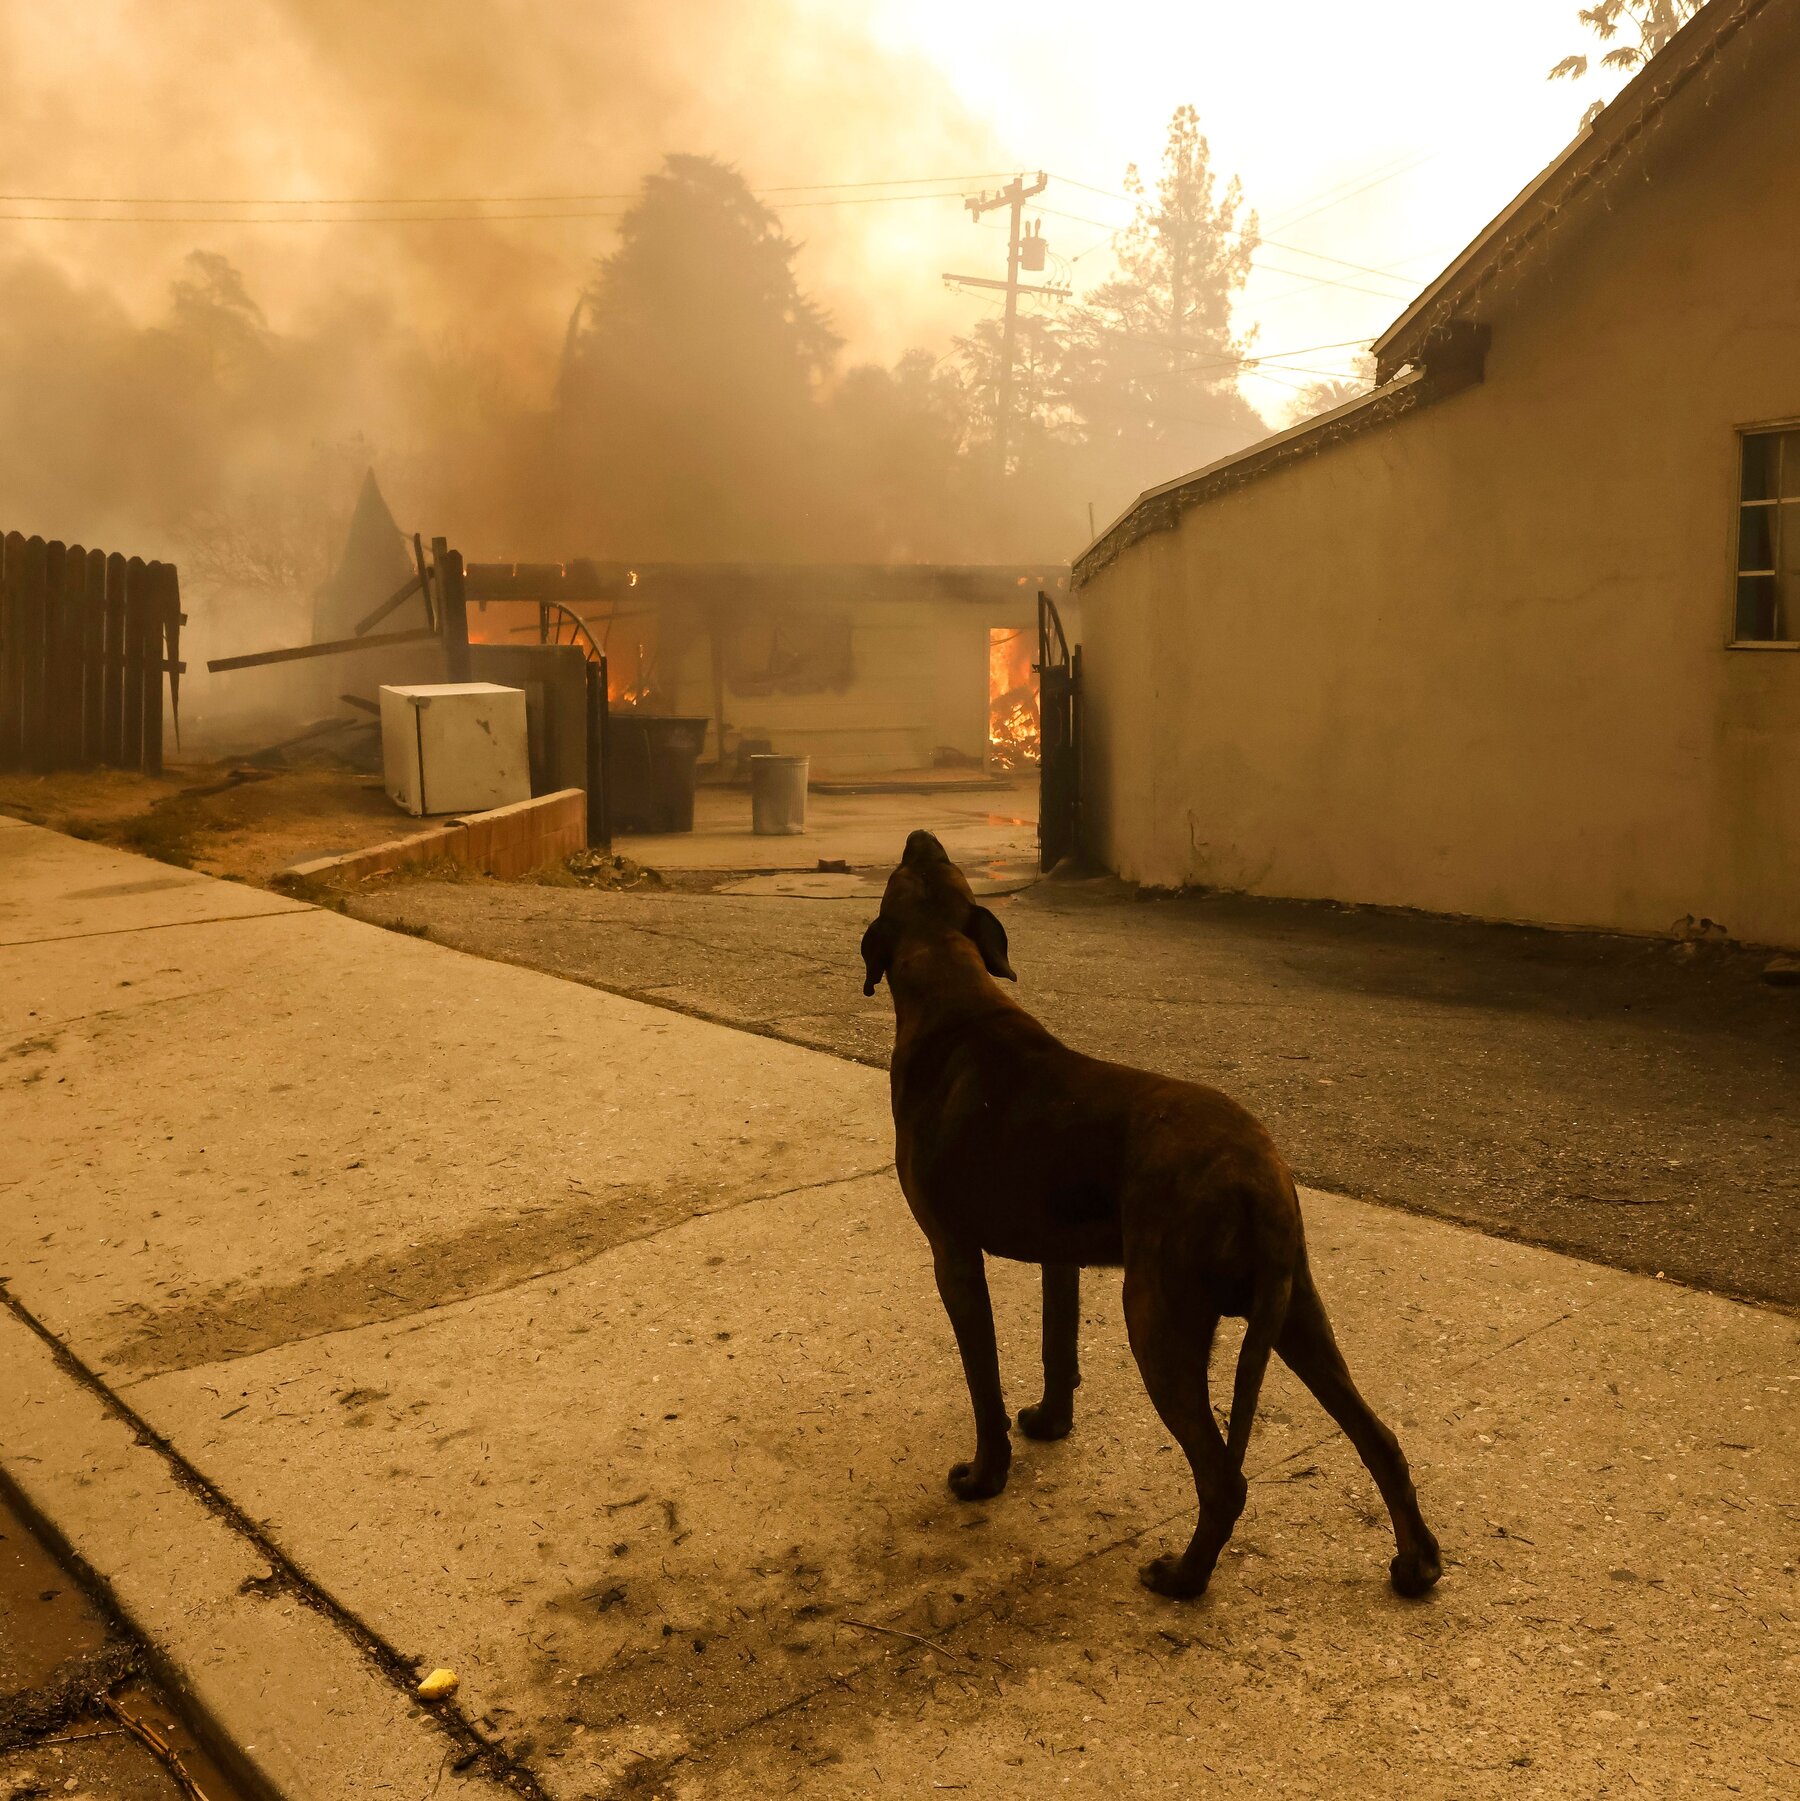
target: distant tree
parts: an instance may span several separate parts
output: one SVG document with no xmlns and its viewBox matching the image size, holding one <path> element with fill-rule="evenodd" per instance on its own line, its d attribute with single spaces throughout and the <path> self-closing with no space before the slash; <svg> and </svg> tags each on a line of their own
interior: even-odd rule
<svg viewBox="0 0 1800 1801">
<path fill-rule="evenodd" d="M 1011 423 L 1008 436 L 1018 467 L 1024 469 L 1041 460 L 1045 442 L 1055 434 L 1068 434 L 1073 424 L 1064 388 L 1068 337 L 1054 317 L 1022 312 L 1017 320 L 1014 346 Z M 981 320 L 969 333 L 956 339 L 968 434 L 972 445 L 992 444 L 997 424 L 1003 325 L 998 316 Z"/>
<path fill-rule="evenodd" d="M 182 272 L 171 282 L 167 337 L 203 363 L 207 376 L 230 376 L 269 353 L 273 340 L 260 305 L 251 297 L 239 271 L 223 254 L 196 249 L 185 257 Z"/>
<path fill-rule="evenodd" d="M 966 534 L 981 509 L 971 490 L 969 461 L 963 454 L 970 432 L 966 395 L 953 367 L 922 349 L 906 351 L 892 367 L 866 363 L 849 369 L 833 384 L 823 404 L 828 453 L 817 485 L 828 504 L 820 521 L 816 554 L 901 561 L 959 560 L 975 554 Z"/>
<path fill-rule="evenodd" d="M 587 514 L 600 541 L 631 555 L 742 557 L 782 553 L 800 528 L 807 503 L 805 478 L 820 453 L 818 393 L 841 343 L 821 309 L 801 292 L 792 267 L 797 248 L 735 170 L 709 157 L 669 155 L 621 222 L 619 247 L 601 261 L 571 320 L 560 383 L 559 408 L 574 483 L 571 511 Z"/>
<path fill-rule="evenodd" d="M 1352 371 L 1348 376 L 1317 379 L 1298 390 L 1286 410 L 1287 423 L 1297 424 L 1368 394 L 1375 386 L 1375 362 L 1371 353 L 1361 352 L 1352 359 Z"/>
<path fill-rule="evenodd" d="M 1706 0 L 1597 0 L 1596 4 L 1580 8 L 1578 20 L 1611 48 L 1598 58 L 1599 68 L 1634 73 L 1663 48 L 1700 9 Z M 1564 57 L 1549 72 L 1549 79 L 1582 79 L 1590 72 L 1590 56 L 1578 53 Z M 1584 125 L 1603 109 L 1604 102 L 1594 101 L 1584 115 Z"/>
<path fill-rule="evenodd" d="M 1235 388 L 1249 341 L 1233 333 L 1232 307 L 1247 278 L 1258 236 L 1255 213 L 1247 211 L 1235 177 L 1221 188 L 1194 107 L 1182 106 L 1171 119 L 1156 187 L 1149 191 L 1134 166 L 1125 179 L 1137 208 L 1115 251 L 1119 274 L 1089 292 L 1067 318 L 1060 375 L 1061 397 L 1116 487 L 1163 479 L 1238 446 L 1260 431 L 1262 423 Z"/>
</svg>

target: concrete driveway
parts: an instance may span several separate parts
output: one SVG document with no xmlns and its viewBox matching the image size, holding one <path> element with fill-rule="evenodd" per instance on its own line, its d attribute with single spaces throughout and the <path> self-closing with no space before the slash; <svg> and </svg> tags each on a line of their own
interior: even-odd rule
<svg viewBox="0 0 1800 1801">
<path fill-rule="evenodd" d="M 1314 1259 L 1353 1367 L 1404 1440 L 1450 1567 L 1431 1601 L 1405 1605 L 1385 1589 L 1386 1528 L 1350 1451 L 1284 1371 L 1271 1377 L 1252 1450 L 1252 1503 L 1206 1600 L 1172 1607 L 1136 1587 L 1135 1563 L 1186 1534 L 1191 1492 L 1125 1354 L 1113 1275 L 1088 1277 L 1081 1417 L 1065 1444 L 1020 1446 L 1009 1493 L 973 1508 L 950 1501 L 942 1474 L 969 1447 L 966 1402 L 922 1245 L 892 1181 L 884 1077 L 871 1069 L 0 821 L 0 1276 L 0 1468 L 123 1599 L 254 1763 L 288 1794 L 516 1788 L 556 1797 L 1102 1793 L 1495 1796 L 1793 1791 L 1800 1767 L 1794 1550 L 1800 1514 L 1794 1318 L 1321 1194 L 1307 1196 Z M 1033 1273 L 1003 1266 L 995 1286 L 1012 1401 L 1035 1393 Z M 462 1679 L 454 1701 L 428 1720 L 406 1694 L 414 1671 L 442 1664 Z"/>
</svg>

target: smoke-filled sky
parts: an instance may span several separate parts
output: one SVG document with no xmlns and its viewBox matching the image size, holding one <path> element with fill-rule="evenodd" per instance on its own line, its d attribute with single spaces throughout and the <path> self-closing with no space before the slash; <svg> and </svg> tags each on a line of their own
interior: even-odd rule
<svg viewBox="0 0 1800 1801">
<path fill-rule="evenodd" d="M 1586 43 L 1573 0 L 1509 0 L 1503 7 L 1418 0 L 1292 0 L 1280 6 L 1186 0 L 1033 0 L 352 0 L 0 0 L 0 62 L 9 72 L 0 143 L 0 305 L 0 402 L 76 415 L 129 386 L 129 370 L 101 368 L 106 335 L 166 317 L 171 285 L 196 247 L 225 254 L 275 330 L 305 336 L 309 354 L 284 370 L 297 389 L 333 386 L 332 426 L 385 444 L 403 429 L 426 358 L 461 355 L 474 380 L 523 407 L 544 405 L 574 296 L 640 178 L 671 150 L 730 160 L 805 242 L 797 270 L 847 341 L 846 357 L 890 360 L 912 344 L 943 354 L 997 297 L 945 287 L 942 271 L 1002 272 L 1005 216 L 970 222 L 958 198 L 1019 168 L 1052 173 L 1042 207 L 1058 276 L 1081 289 L 1107 274 L 1110 231 L 1130 215 L 1117 190 L 1128 161 L 1153 170 L 1173 108 L 1194 102 L 1221 171 L 1239 173 L 1268 238 L 1239 313 L 1274 359 L 1244 392 L 1272 420 L 1313 372 L 1345 369 L 1353 352 L 1568 139 L 1593 91 L 1544 81 L 1549 63 Z M 94 539 L 116 494 L 100 491 L 66 507 L 44 486 L 28 528 Z M 31 380 L 62 343 L 72 367 L 57 386 Z M 98 460 L 99 490 L 148 477 Z"/>
<path fill-rule="evenodd" d="M 808 248 L 800 266 L 858 352 L 888 356 L 966 325 L 982 302 L 943 290 L 943 267 L 993 274 L 1001 259 L 1002 220 L 971 224 L 955 195 L 1015 166 L 1050 170 L 1046 231 L 1080 287 L 1104 271 L 1108 231 L 1129 209 L 1072 181 L 1116 192 L 1128 161 L 1153 165 L 1167 118 L 1184 100 L 1197 104 L 1220 168 L 1242 174 L 1248 198 L 1278 241 L 1245 302 L 1271 352 L 1323 336 L 1369 334 L 1571 135 L 1586 94 L 1542 79 L 1550 61 L 1585 42 L 1571 0 L 1513 0 L 1501 7 L 1430 0 L 1293 0 L 1279 7 L 1183 0 L 1032 0 L 673 0 L 572 4 L 567 0 L 76 0 L 62 8 L 9 0 L 0 7 L 0 44 L 12 93 L 0 129 L 8 194 L 296 200 L 312 197 L 559 196 L 495 211 L 606 214 L 618 204 L 559 197 L 625 194 L 665 150 L 691 150 L 735 161 L 758 189 L 908 181 L 946 198 L 859 201 L 854 192 L 771 194 Z M 198 243 L 229 253 L 276 318 L 337 285 L 399 285 L 407 301 L 459 330 L 489 330 L 523 299 L 559 315 L 588 262 L 611 241 L 607 217 L 553 217 L 490 226 L 393 223 L 395 207 L 367 206 L 379 224 L 37 224 L 7 228 L 132 302 L 156 303 L 182 252 Z M 269 218 L 309 208 L 174 206 L 157 211 Z M 109 211 L 26 201 L 6 206 L 14 214 Z M 1392 273 L 1381 278 L 1318 260 L 1311 251 Z M 1359 195 L 1310 211 L 1363 181 L 1385 177 Z"/>
</svg>

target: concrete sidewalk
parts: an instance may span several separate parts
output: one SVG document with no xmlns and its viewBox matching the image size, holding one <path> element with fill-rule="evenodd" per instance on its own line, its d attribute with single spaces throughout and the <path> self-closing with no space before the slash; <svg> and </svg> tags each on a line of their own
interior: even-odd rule
<svg viewBox="0 0 1800 1801">
<path fill-rule="evenodd" d="M 523 1786 L 557 1797 L 1087 1793 L 1483 1796 L 1794 1792 L 1800 1776 L 1795 1320 L 1322 1194 L 1307 1197 L 1315 1266 L 1364 1389 L 1401 1432 L 1450 1566 L 1433 1600 L 1409 1607 L 1385 1590 L 1386 1530 L 1361 1467 L 1301 1389 L 1274 1371 L 1252 1448 L 1253 1499 L 1209 1597 L 1182 1609 L 1138 1589 L 1135 1563 L 1186 1534 L 1192 1493 L 1128 1362 L 1113 1275 L 1088 1277 L 1079 1426 L 1062 1446 L 1018 1445 L 1011 1490 L 976 1508 L 950 1501 L 942 1474 L 968 1447 L 967 1404 L 923 1247 L 892 1181 L 884 1078 L 878 1073 L 0 820 L 0 1276 L 0 1468 L 106 1578 L 255 1761 L 291 1795 Z M 1036 1394 L 1033 1272 L 999 1265 L 995 1285 L 1012 1404 Z M 460 1672 L 455 1712 L 430 1722 L 404 1697 L 410 1659 Z M 291 1703 L 311 1685 L 357 1729 Z"/>
</svg>

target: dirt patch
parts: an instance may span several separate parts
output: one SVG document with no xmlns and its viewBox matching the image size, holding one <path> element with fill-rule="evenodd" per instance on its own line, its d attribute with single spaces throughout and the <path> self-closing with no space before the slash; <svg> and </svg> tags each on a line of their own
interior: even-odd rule
<svg viewBox="0 0 1800 1801">
<path fill-rule="evenodd" d="M 0 811 L 39 825 L 219 877 L 269 887 L 278 872 L 296 861 L 384 842 L 419 826 L 390 803 L 379 779 L 347 766 L 323 763 L 290 769 L 268 769 L 242 764 L 185 764 L 156 779 L 118 771 L 72 772 L 42 777 L 0 776 Z"/>
<path fill-rule="evenodd" d="M 280 1285 L 254 1288 L 229 1283 L 154 1310 L 136 1302 L 120 1311 L 120 1338 L 104 1359 L 111 1371 L 162 1375 L 248 1356 L 321 1333 L 391 1321 L 574 1267 L 615 1246 L 654 1234 L 672 1225 L 765 1197 L 777 1188 L 775 1180 L 752 1177 L 733 1183 L 680 1182 L 654 1189 L 602 1189 L 555 1206 L 532 1207 L 429 1243 L 412 1255 L 388 1251 Z"/>
</svg>

